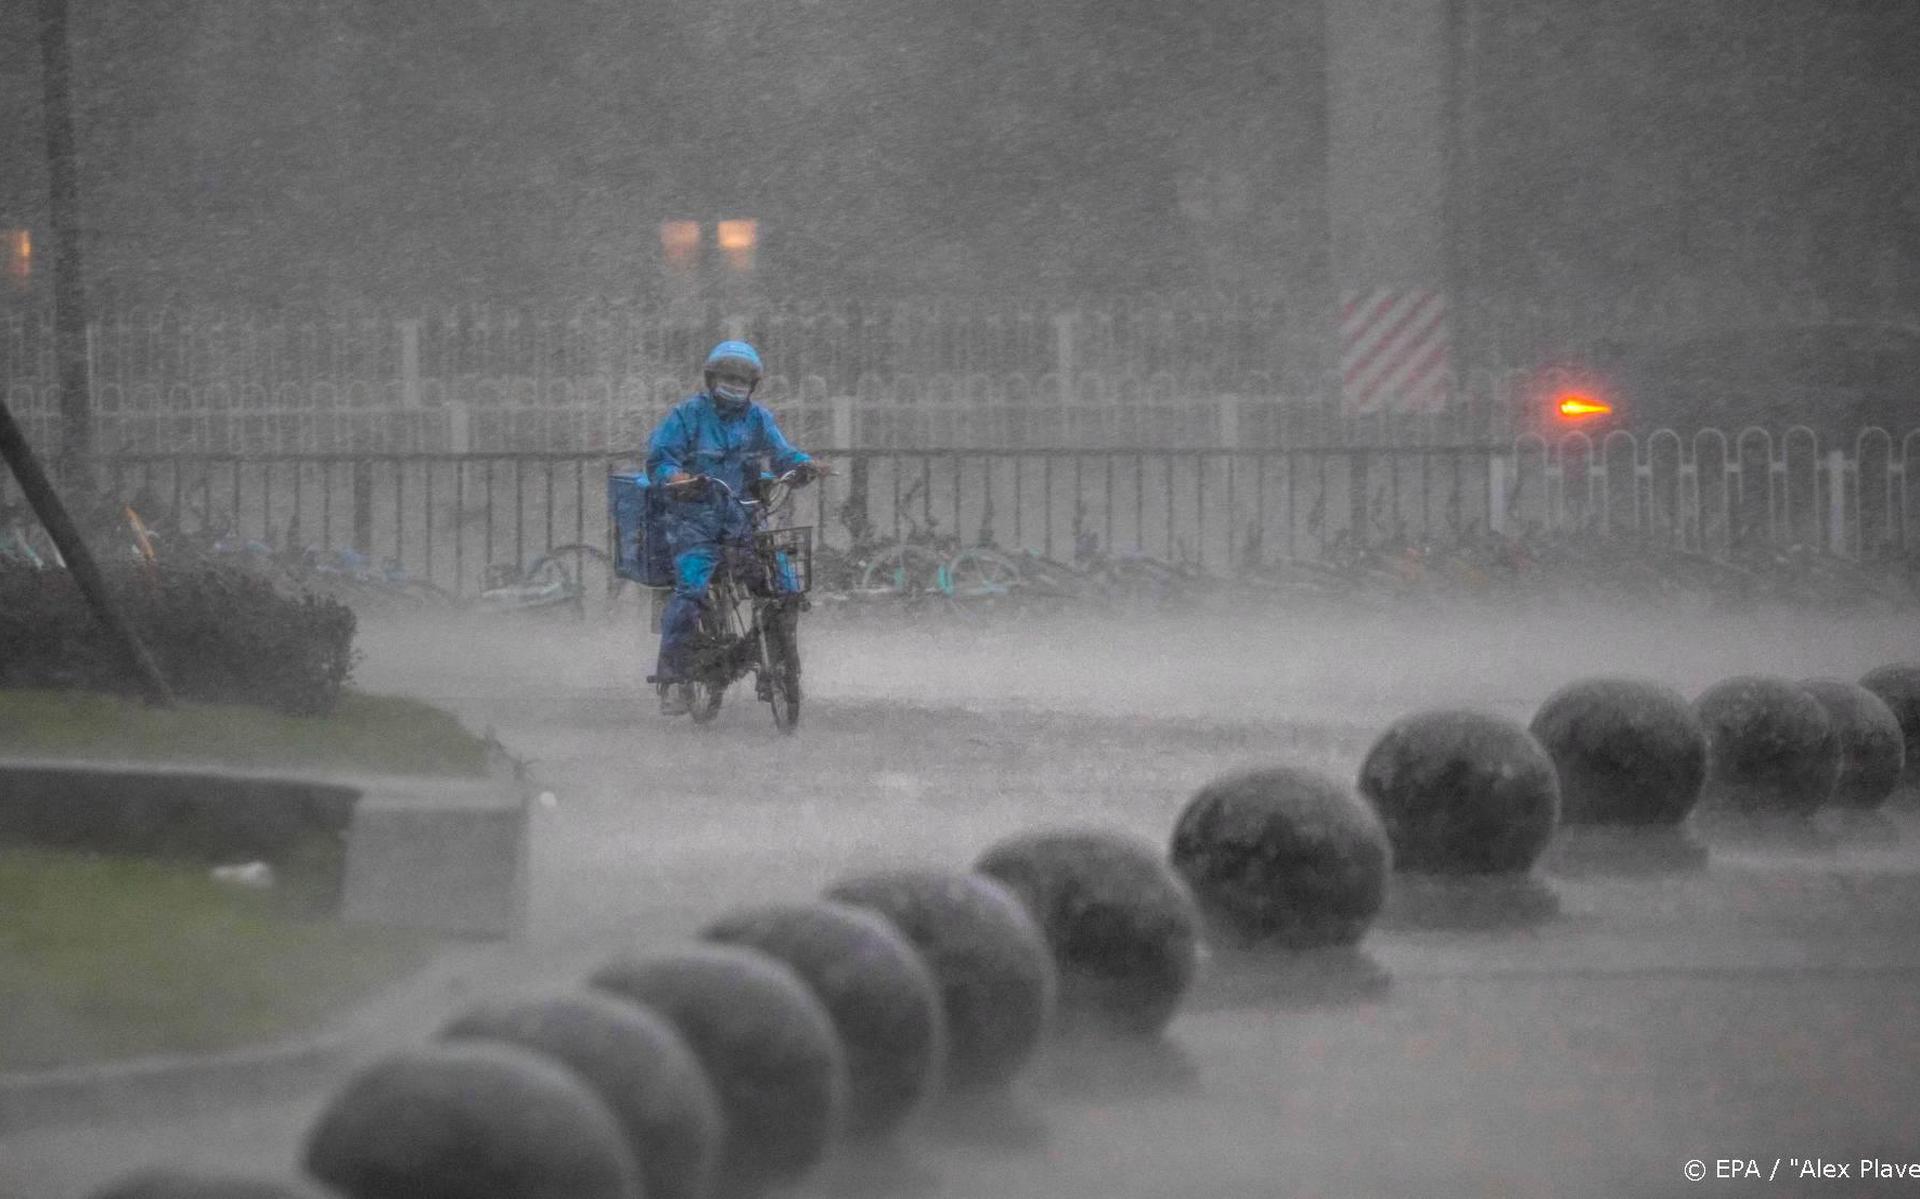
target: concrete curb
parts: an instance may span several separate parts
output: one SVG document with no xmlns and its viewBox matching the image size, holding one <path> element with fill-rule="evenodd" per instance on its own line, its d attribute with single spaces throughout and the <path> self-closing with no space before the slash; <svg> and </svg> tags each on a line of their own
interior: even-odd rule
<svg viewBox="0 0 1920 1199">
<path fill-rule="evenodd" d="M 242 812 L 226 839 L 267 857 L 299 827 L 344 837 L 344 866 L 337 914 L 341 919 L 472 936 L 512 936 L 523 927 L 527 899 L 528 829 L 532 796 L 523 779 L 497 762 L 491 775 L 481 778 L 332 774 L 238 770 L 207 764 L 0 758 L 0 806 L 16 805 L 5 842 L 74 846 L 164 843 L 172 824 L 231 807 Z"/>
<path fill-rule="evenodd" d="M 251 1100 L 298 1093 L 350 1070 L 366 1054 L 402 1041 L 444 1014 L 446 996 L 523 930 L 528 892 L 529 816 L 532 796 L 523 777 L 499 764 L 487 778 L 313 775 L 237 770 L 201 763 L 144 763 L 35 759 L 0 759 L 0 796 L 28 795 L 27 803 L 42 800 L 18 779 L 44 791 L 50 777 L 84 802 L 112 804 L 115 796 L 149 786 L 150 793 L 177 792 L 182 785 L 230 785 L 253 800 L 281 786 L 291 795 L 323 789 L 352 791 L 338 919 L 490 940 L 445 946 L 413 973 L 365 999 L 338 1023 L 269 1043 L 213 1053 L 166 1054 L 0 1076 L 0 1133 L 218 1107 L 242 1095 Z"/>
<path fill-rule="evenodd" d="M 511 937 L 523 930 L 528 900 L 530 793 L 506 779 L 440 780 L 382 777 L 347 781 L 361 792 L 347 832 L 346 859 L 339 916 L 347 920 L 482 937 Z"/>
<path fill-rule="evenodd" d="M 458 989 L 473 968 L 497 951 L 491 946 L 455 945 L 444 949 L 413 973 L 365 999 L 337 1023 L 268 1043 L 212 1053 L 159 1054 L 86 1065 L 0 1075 L 0 1136 L 42 1128 L 132 1119 L 151 1114 L 178 1115 L 230 1105 L 241 1095 L 250 1102 L 297 1094 L 331 1078 L 339 1080 L 369 1055 L 402 1043 L 445 1014 L 448 992 Z"/>
</svg>

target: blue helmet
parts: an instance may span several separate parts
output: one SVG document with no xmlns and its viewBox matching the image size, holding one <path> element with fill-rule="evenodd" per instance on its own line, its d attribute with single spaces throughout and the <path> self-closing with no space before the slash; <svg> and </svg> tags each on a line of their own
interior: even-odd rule
<svg viewBox="0 0 1920 1199">
<path fill-rule="evenodd" d="M 730 359 L 737 359 L 748 365 L 756 376 L 764 372 L 763 362 L 754 347 L 745 341 L 735 340 L 726 340 L 715 345 L 706 357 L 703 367 L 705 371 L 712 371 L 719 362 Z"/>
<path fill-rule="evenodd" d="M 718 343 L 709 353 L 703 365 L 704 381 L 708 392 L 723 410 L 737 411 L 745 408 L 764 373 L 762 361 L 754 347 L 744 341 L 729 340 Z M 723 383 L 718 376 L 723 372 L 730 377 Z"/>
</svg>

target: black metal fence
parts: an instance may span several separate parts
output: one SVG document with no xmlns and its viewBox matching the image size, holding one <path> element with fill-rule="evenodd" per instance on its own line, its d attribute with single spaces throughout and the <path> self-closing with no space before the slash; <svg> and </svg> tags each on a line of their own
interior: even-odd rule
<svg viewBox="0 0 1920 1199">
<path fill-rule="evenodd" d="M 917 540 L 956 546 L 978 544 L 1068 558 L 1085 538 L 1110 553 L 1137 553 L 1225 573 L 1256 556 L 1315 556 L 1336 536 L 1378 539 L 1485 526 L 1493 509 L 1485 449 L 1390 450 L 1303 448 L 1289 451 L 832 451 L 819 456 L 837 462 L 838 474 L 799 494 L 790 522 L 813 525 L 822 544 L 847 551 L 866 541 Z M 497 455 L 120 456 L 106 468 L 111 492 L 134 505 L 147 522 L 262 541 L 277 548 L 356 549 L 458 593 L 471 593 L 496 563 L 522 564 L 558 545 L 608 543 L 604 479 L 610 467 L 636 461 L 629 455 L 501 454 Z"/>
<path fill-rule="evenodd" d="M 1272 450 L 1164 449 L 969 451 L 840 450 L 823 452 L 840 470 L 799 495 L 789 523 L 813 525 L 822 544 L 846 551 L 863 541 L 922 540 L 951 545 L 987 544 L 1064 559 L 1087 541 L 1110 553 L 1137 553 L 1222 573 L 1281 557 L 1316 558 L 1336 545 L 1446 544 L 1492 532 L 1578 530 L 1718 555 L 1747 539 L 1809 545 L 1851 557 L 1920 550 L 1920 490 L 1908 483 L 1920 461 L 1920 432 L 1899 440 L 1871 429 L 1847 446 L 1823 449 L 1808 437 L 1703 436 L 1688 444 L 1668 433 L 1641 441 L 1621 433 L 1597 445 L 1582 437 L 1485 445 L 1419 446 L 1304 445 Z M 637 461 L 631 454 L 550 454 L 197 456 L 123 454 L 107 463 L 105 483 L 151 522 L 226 532 L 282 548 L 356 549 L 458 593 L 472 593 L 495 564 L 522 564 L 558 545 L 608 543 L 604 478 L 610 467 Z"/>
</svg>

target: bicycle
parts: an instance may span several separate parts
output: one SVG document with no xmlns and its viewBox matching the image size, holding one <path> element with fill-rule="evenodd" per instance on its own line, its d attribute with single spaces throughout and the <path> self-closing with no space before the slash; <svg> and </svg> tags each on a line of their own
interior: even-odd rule
<svg viewBox="0 0 1920 1199">
<path fill-rule="evenodd" d="M 337 600 L 359 611 L 391 613 L 457 608 L 460 602 L 448 591 L 425 578 L 413 576 L 395 559 L 376 561 L 372 556 L 351 547 L 330 550 L 310 545 L 288 561 L 294 584 L 299 590 Z"/>
<path fill-rule="evenodd" d="M 17 509 L 10 505 L 0 505 L 0 563 L 13 563 L 38 571 L 64 565 L 50 540 L 31 513 L 23 507 Z"/>
<path fill-rule="evenodd" d="M 929 510 L 918 521 L 911 512 L 916 499 L 924 498 L 925 480 L 912 483 L 898 500 L 897 511 L 902 530 L 896 539 L 873 540 L 866 525 L 857 528 L 852 554 L 860 570 L 848 597 L 861 602 L 890 602 L 909 611 L 920 609 L 945 594 L 941 576 L 953 556 L 963 548 L 957 537 L 938 531 L 938 523 Z"/>
<path fill-rule="evenodd" d="M 628 601 L 628 581 L 616 573 L 605 550 L 579 542 L 554 547 L 532 559 L 523 571 L 510 563 L 494 563 L 484 572 L 482 590 L 473 602 L 478 610 L 493 613 L 563 612 L 580 621 L 608 621 Z"/>
<path fill-rule="evenodd" d="M 750 496 L 742 499 L 723 480 L 701 475 L 677 488 L 717 487 L 727 500 L 744 508 L 752 530 L 746 543 L 724 542 L 690 649 L 691 720 L 706 725 L 718 715 L 727 687 L 753 674 L 757 699 L 770 705 L 775 727 L 789 735 L 797 729 L 801 707 L 801 668 L 797 634 L 798 615 L 808 609 L 812 569 L 812 527 L 764 528 L 785 508 L 793 490 L 811 480 L 812 472 L 800 467 L 778 477 L 759 481 Z"/>
</svg>

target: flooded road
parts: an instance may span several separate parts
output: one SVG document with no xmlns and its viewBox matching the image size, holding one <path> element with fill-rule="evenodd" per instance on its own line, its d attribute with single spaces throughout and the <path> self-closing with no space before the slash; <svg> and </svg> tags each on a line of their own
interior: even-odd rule
<svg viewBox="0 0 1920 1199">
<path fill-rule="evenodd" d="M 1164 843 L 1180 807 L 1209 778 L 1243 766 L 1287 761 L 1348 779 L 1387 722 L 1422 706 L 1470 704 L 1525 720 L 1552 689 L 1589 673 L 1650 675 L 1691 695 L 1735 672 L 1848 676 L 1917 653 L 1920 629 L 1911 618 L 1836 620 L 1781 613 L 1730 621 L 1587 612 L 1498 620 L 1373 616 L 1345 621 L 1195 619 L 936 629 L 824 615 L 804 631 L 808 698 L 799 735 L 776 733 L 766 708 L 736 690 L 713 727 L 660 719 L 640 684 L 652 654 L 645 630 L 518 622 L 366 625 L 359 686 L 428 697 L 499 737 L 551 798 L 533 809 L 531 925 L 523 943 L 479 952 L 451 982 L 395 1015 L 393 1036 L 416 1035 L 479 996 L 568 985 L 617 949 L 666 947 L 736 904 L 808 897 L 844 874 L 907 863 L 962 867 L 1000 835 L 1045 825 L 1098 824 Z M 1059 1045 L 988 1122 L 924 1122 L 893 1155 L 842 1155 L 795 1193 L 814 1196 L 1660 1195 L 1685 1191 L 1688 1159 L 1914 1158 L 1920 1145 L 1920 823 L 1905 809 L 1876 834 L 1824 849 L 1717 850 L 1707 872 L 1656 879 L 1551 879 L 1560 918 L 1509 933 L 1374 930 L 1356 956 L 1287 963 L 1216 957 L 1162 1047 L 1115 1056 Z M 239 1106 L 0 1141 L 0 1195 L 75 1196 L 117 1171 L 155 1159 L 286 1168 L 324 1088 Z"/>
</svg>

